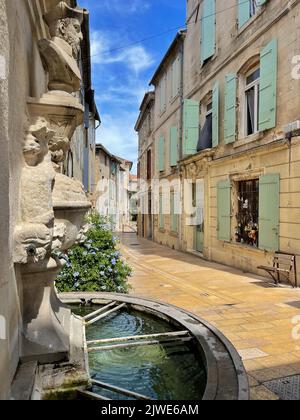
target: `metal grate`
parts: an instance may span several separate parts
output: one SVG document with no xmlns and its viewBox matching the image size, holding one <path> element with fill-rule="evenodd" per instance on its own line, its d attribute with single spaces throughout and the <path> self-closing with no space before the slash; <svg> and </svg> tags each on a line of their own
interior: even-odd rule
<svg viewBox="0 0 300 420">
<path fill-rule="evenodd" d="M 293 376 L 271 381 L 264 383 L 264 386 L 279 397 L 280 400 L 295 401 L 300 400 L 300 375 L 296 375 L 298 376 Z"/>
</svg>

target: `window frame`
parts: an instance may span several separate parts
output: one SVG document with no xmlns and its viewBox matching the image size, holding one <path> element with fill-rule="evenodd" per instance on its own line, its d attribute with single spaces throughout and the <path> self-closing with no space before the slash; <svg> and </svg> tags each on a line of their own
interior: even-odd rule
<svg viewBox="0 0 300 420">
<path fill-rule="evenodd" d="M 244 131 L 244 138 L 250 137 L 255 135 L 259 133 L 259 100 L 260 80 L 260 76 L 254 81 L 247 85 L 247 78 L 253 74 L 258 70 L 260 70 L 260 63 L 254 67 L 244 75 Z M 253 88 L 254 87 L 255 96 L 254 97 L 254 132 L 248 135 L 248 114 L 247 116 L 248 111 L 247 92 Z"/>
</svg>

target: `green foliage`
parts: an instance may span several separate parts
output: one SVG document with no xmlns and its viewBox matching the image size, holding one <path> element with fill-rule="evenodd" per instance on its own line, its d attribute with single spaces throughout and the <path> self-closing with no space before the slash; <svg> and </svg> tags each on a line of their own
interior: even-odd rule
<svg viewBox="0 0 300 420">
<path fill-rule="evenodd" d="M 88 222 L 90 227 L 86 235 L 86 239 L 84 243 L 74 246 L 68 253 L 68 255 L 58 255 L 66 260 L 66 264 L 58 276 L 56 282 L 56 287 L 59 292 L 107 292 L 128 293 L 130 287 L 127 281 L 132 274 L 131 268 L 123 261 L 120 252 L 116 250 L 118 238 L 113 236 L 111 225 L 109 219 L 101 217 L 98 213 L 94 212 L 88 216 Z"/>
</svg>

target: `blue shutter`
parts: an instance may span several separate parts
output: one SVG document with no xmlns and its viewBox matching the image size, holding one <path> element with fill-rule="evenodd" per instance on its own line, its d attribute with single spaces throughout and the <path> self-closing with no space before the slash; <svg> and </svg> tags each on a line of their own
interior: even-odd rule
<svg viewBox="0 0 300 420">
<path fill-rule="evenodd" d="M 216 42 L 216 4 L 215 0 L 203 0 L 203 10 L 201 22 L 201 31 L 202 35 L 201 40 L 201 59 L 202 63 L 215 54 Z"/>
<path fill-rule="evenodd" d="M 236 83 L 236 74 L 230 74 L 226 76 L 225 85 L 225 104 L 224 127 L 224 136 L 225 144 L 233 143 L 236 139 L 236 92 L 237 88 Z"/>
<path fill-rule="evenodd" d="M 278 48 L 276 39 L 274 39 L 261 51 L 260 64 L 260 83 L 259 126 L 259 130 L 262 131 L 276 127 L 277 87 Z"/>
<path fill-rule="evenodd" d="M 201 102 L 187 99 L 184 102 L 184 118 L 183 125 L 184 127 L 183 131 L 184 135 L 183 148 L 183 152 L 184 156 L 196 154 L 197 152 L 197 146 L 199 138 L 200 116 L 200 103 Z"/>
</svg>

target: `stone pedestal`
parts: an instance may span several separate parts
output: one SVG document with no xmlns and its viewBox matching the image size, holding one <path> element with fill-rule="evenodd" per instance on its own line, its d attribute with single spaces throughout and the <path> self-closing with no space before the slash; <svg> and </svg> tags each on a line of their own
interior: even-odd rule
<svg viewBox="0 0 300 420">
<path fill-rule="evenodd" d="M 35 360 L 41 363 L 50 363 L 68 360 L 70 345 L 69 341 L 70 333 L 70 325 L 71 311 L 58 300 L 54 287 L 54 282 L 58 272 L 61 268 L 56 261 L 51 258 L 46 263 L 24 266 L 22 275 L 23 283 L 23 330 L 22 359 L 25 361 Z"/>
</svg>

